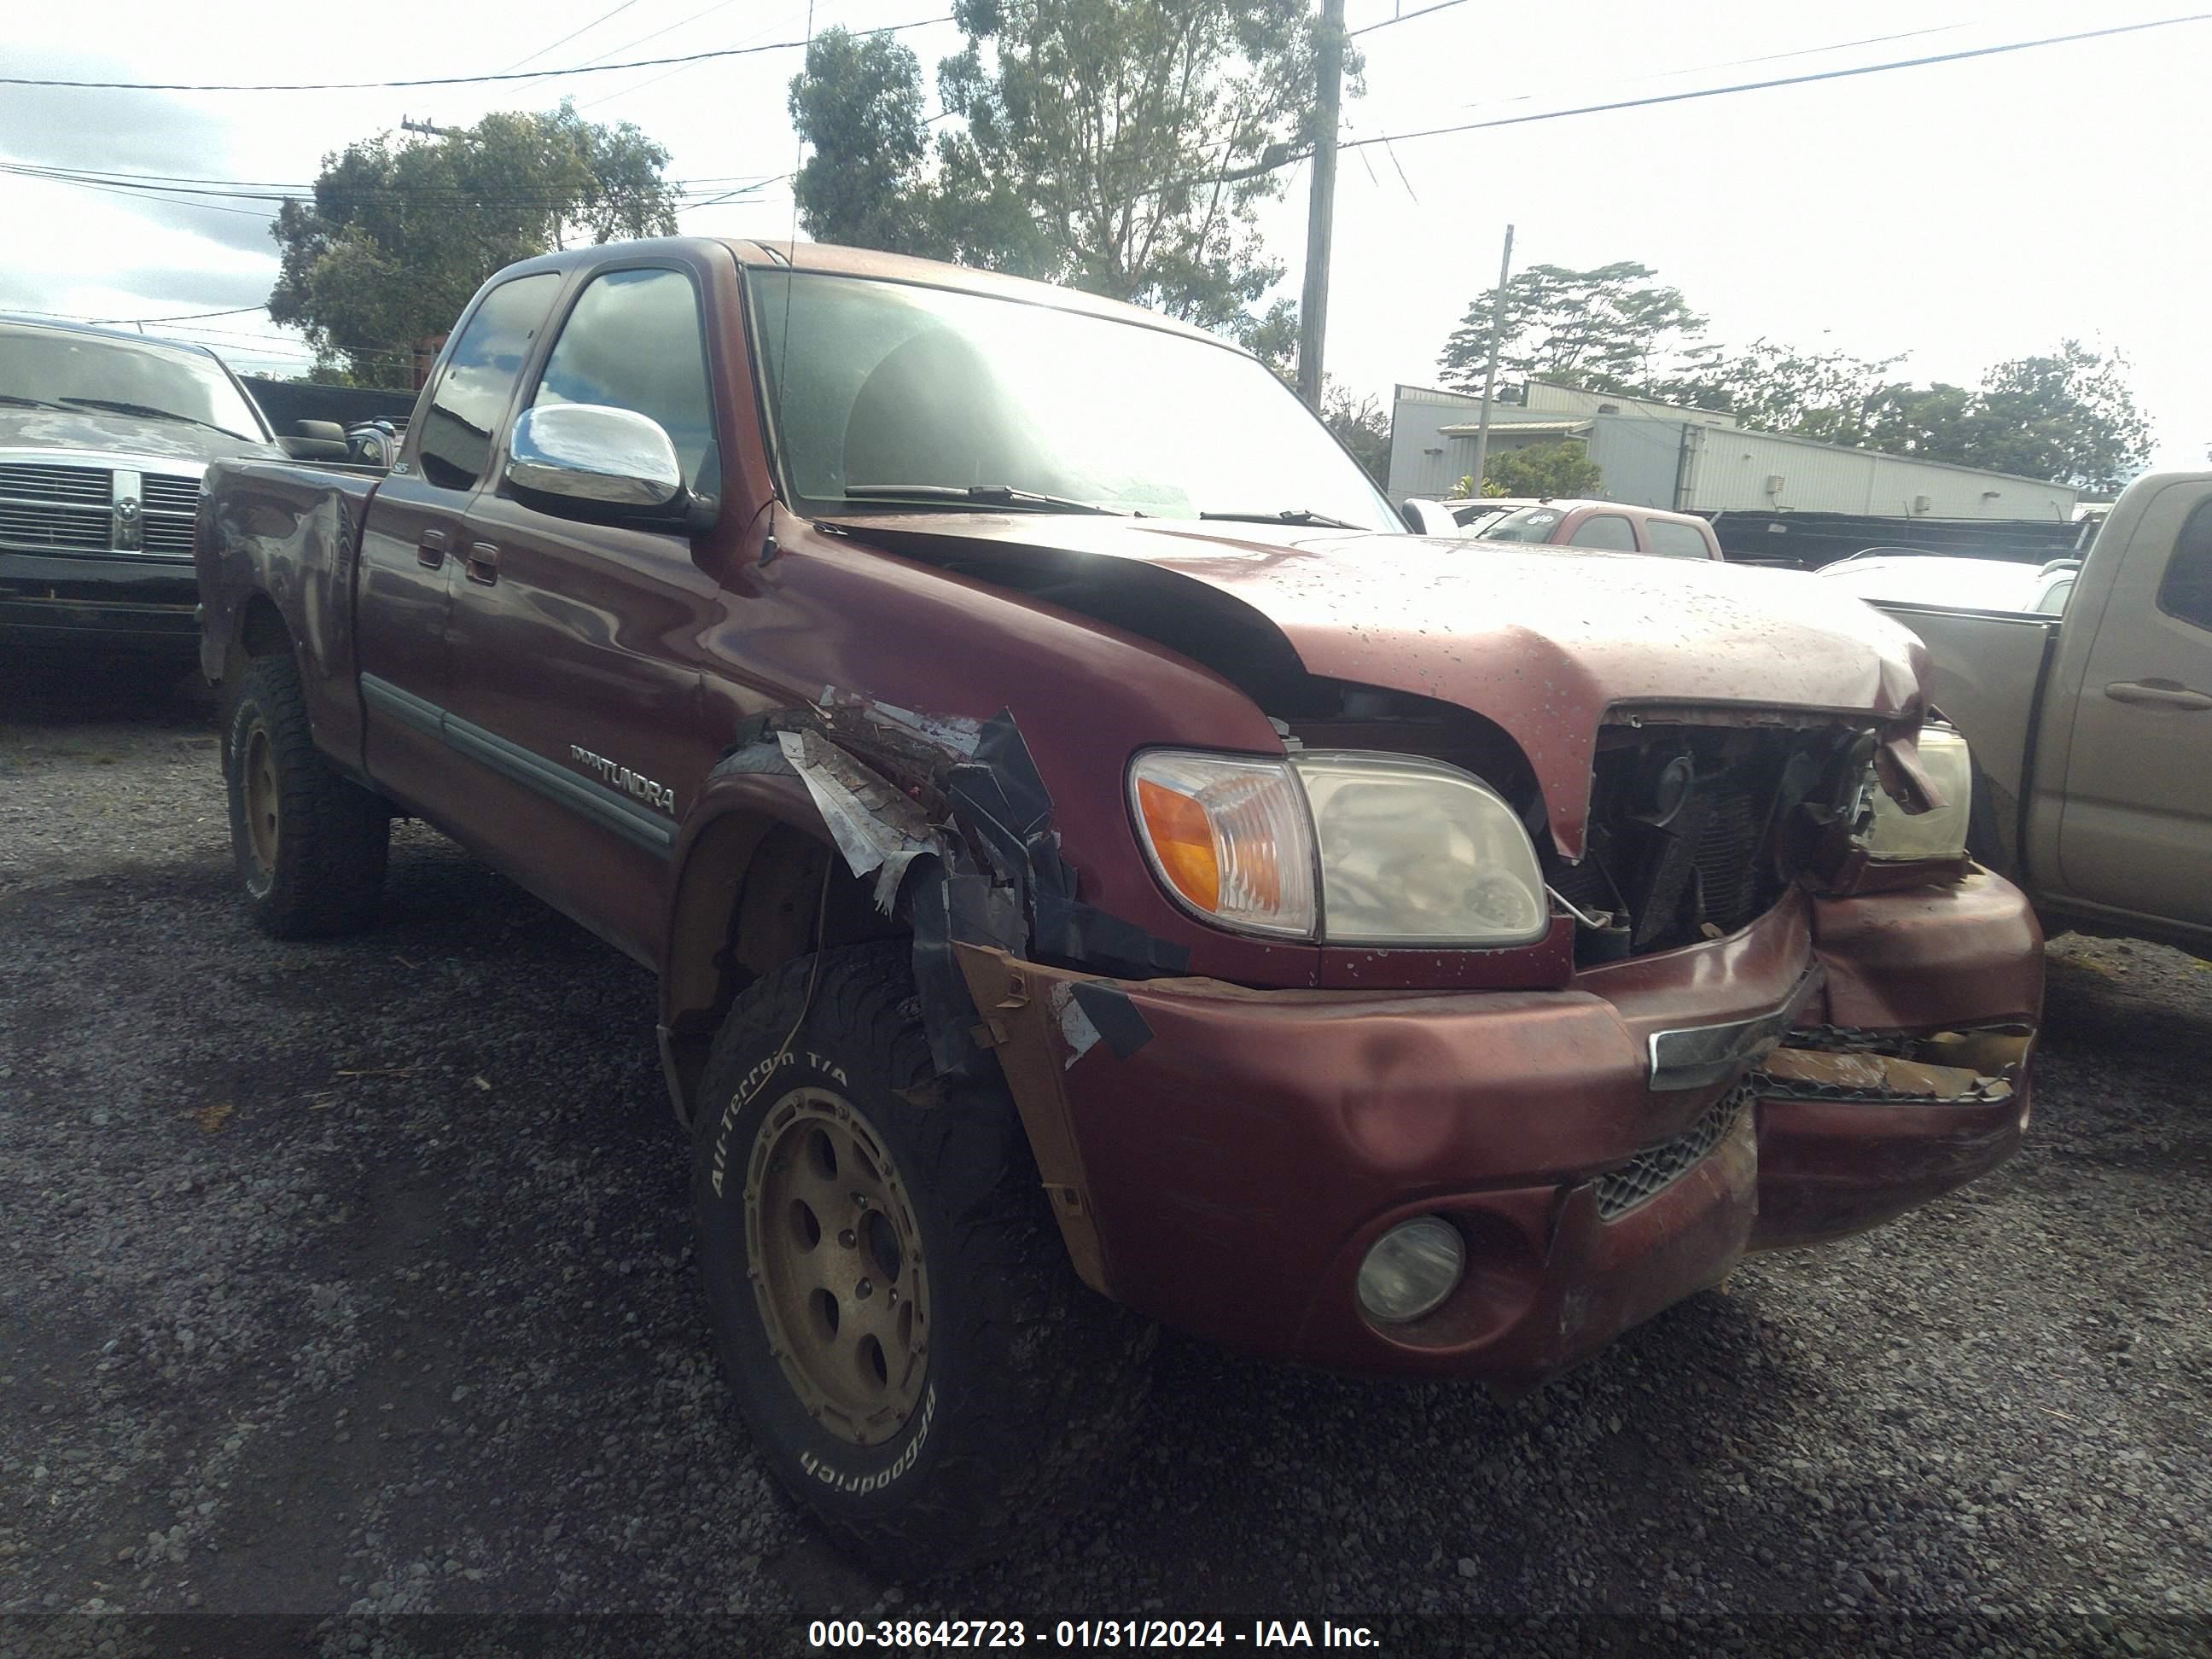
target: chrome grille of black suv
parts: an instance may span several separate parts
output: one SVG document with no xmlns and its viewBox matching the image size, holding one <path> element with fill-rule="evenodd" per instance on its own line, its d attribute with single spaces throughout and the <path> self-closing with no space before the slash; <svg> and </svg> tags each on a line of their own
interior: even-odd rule
<svg viewBox="0 0 2212 1659">
<path fill-rule="evenodd" d="M 1689 1131 L 1639 1153 L 1625 1167 L 1598 1177 L 1594 1183 L 1600 1218 L 1611 1222 L 1657 1194 L 1698 1164 L 1723 1140 L 1755 1097 L 1751 1085 L 1738 1084 L 1714 1103 Z"/>
<path fill-rule="evenodd" d="M 55 463 L 0 462 L 0 542 L 13 549 L 71 554 L 115 554 L 124 557 L 190 558 L 201 483 L 198 474 L 139 471 L 136 536 L 125 534 L 118 548 L 118 528 L 129 531 L 129 523 L 118 524 L 116 474 L 120 471 L 127 497 L 131 467 L 107 468 Z"/>
</svg>

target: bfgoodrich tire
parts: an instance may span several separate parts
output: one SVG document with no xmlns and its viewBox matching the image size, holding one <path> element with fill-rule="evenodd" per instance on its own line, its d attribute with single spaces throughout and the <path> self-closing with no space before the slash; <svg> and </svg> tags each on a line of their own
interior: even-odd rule
<svg viewBox="0 0 2212 1659">
<path fill-rule="evenodd" d="M 386 866 L 391 817 L 383 801 L 333 772 L 314 745 L 297 669 L 288 653 L 255 659 L 241 678 L 227 724 L 224 757 L 234 855 L 256 924 L 273 936 L 290 939 L 334 936 L 366 929 L 376 917 Z"/>
<path fill-rule="evenodd" d="M 725 1020 L 705 1072 L 695 1137 L 694 1195 L 705 1285 L 721 1358 L 765 1460 L 788 1490 L 873 1565 L 905 1575 L 936 1571 L 1047 1538 L 1117 1468 L 1148 1385 L 1152 1328 L 1079 1283 L 1048 1210 L 1012 1102 L 1001 1084 L 948 1085 L 933 1079 L 902 942 L 830 951 L 792 964 L 753 986 Z"/>
</svg>

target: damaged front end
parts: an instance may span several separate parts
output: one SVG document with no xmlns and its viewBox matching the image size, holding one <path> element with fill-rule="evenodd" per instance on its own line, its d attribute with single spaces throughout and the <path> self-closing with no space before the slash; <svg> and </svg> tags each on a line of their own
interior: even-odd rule
<svg viewBox="0 0 2212 1659">
<path fill-rule="evenodd" d="M 1759 1211 L 1751 1249 L 1784 1248 L 1821 1242 L 1873 1227 L 1988 1171 L 2016 1150 L 2027 1122 L 2027 1068 L 2035 1031 L 2025 1022 L 1917 1033 L 1825 1024 L 1796 1029 L 1759 1063 L 1750 1079 L 1759 1101 Z"/>
</svg>

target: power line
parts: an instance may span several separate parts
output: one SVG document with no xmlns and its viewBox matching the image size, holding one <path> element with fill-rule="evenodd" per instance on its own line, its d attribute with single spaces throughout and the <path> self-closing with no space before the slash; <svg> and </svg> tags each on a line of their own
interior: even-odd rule
<svg viewBox="0 0 2212 1659">
<path fill-rule="evenodd" d="M 2051 46 L 2101 39 L 2184 24 L 2212 21 L 2212 12 L 2169 17 L 1899 60 L 1811 72 L 1803 75 L 1656 94 L 1563 109 L 1528 113 L 1343 141 L 1339 148 L 1352 148 L 1641 107 L 1844 78 L 2003 54 Z"/>
<path fill-rule="evenodd" d="M 1405 13 L 1346 32 L 1346 38 L 1350 39 L 1406 22 L 1463 3 L 1466 0 L 1437 0 L 1433 3 L 1410 13 Z"/>
<path fill-rule="evenodd" d="M 112 89 L 178 92 L 285 92 L 389 89 L 538 80 L 561 76 L 683 64 L 791 49 L 803 49 L 810 43 L 804 39 L 718 49 L 688 54 L 618 63 L 583 64 L 556 70 L 341 82 L 262 83 L 173 83 L 70 80 L 21 76 L 0 76 L 0 84 L 82 89 Z M 955 21 L 951 14 L 854 33 L 860 37 L 908 31 Z"/>
<path fill-rule="evenodd" d="M 518 69 L 562 45 L 592 30 L 635 3 L 637 0 L 620 0 L 620 3 L 582 26 L 526 55 L 508 66 L 509 70 Z"/>
</svg>

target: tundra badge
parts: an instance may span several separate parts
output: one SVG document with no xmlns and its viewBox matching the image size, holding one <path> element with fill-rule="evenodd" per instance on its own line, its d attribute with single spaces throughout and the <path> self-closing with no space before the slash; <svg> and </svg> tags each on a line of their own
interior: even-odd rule
<svg viewBox="0 0 2212 1659">
<path fill-rule="evenodd" d="M 664 811 L 672 817 L 676 815 L 676 797 L 673 790 L 578 745 L 570 745 L 571 760 L 580 767 L 598 775 L 605 783 L 653 807 Z"/>
</svg>

